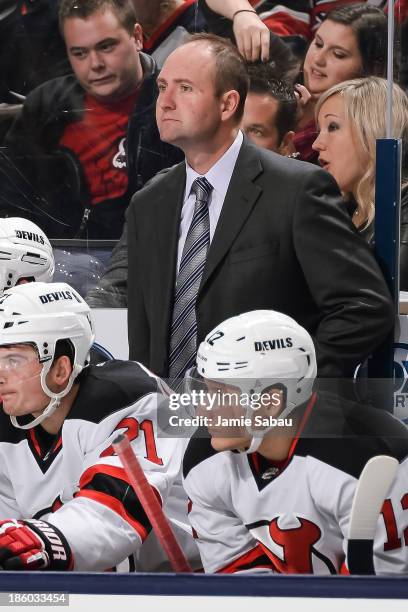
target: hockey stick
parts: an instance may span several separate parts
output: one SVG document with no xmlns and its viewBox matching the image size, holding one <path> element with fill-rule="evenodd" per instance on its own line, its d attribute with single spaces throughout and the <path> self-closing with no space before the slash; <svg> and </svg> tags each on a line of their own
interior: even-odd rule
<svg viewBox="0 0 408 612">
<path fill-rule="evenodd" d="M 113 446 L 121 461 L 134 490 L 155 532 L 157 537 L 165 552 L 175 572 L 193 572 L 178 542 L 155 494 L 144 473 L 127 437 L 121 434 L 113 442 Z"/>
<path fill-rule="evenodd" d="M 394 457 L 379 455 L 370 459 L 365 466 L 358 481 L 352 505 L 350 518 L 347 551 L 347 561 L 350 574 L 375 574 L 373 554 L 373 546 L 376 528 L 382 505 L 395 477 L 399 463 Z"/>
</svg>

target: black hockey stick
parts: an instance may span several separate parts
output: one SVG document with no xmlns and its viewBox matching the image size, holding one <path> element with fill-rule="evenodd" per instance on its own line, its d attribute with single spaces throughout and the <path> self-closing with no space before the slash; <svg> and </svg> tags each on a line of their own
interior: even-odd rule
<svg viewBox="0 0 408 612">
<path fill-rule="evenodd" d="M 350 518 L 347 551 L 347 561 L 350 574 L 375 574 L 373 554 L 373 543 L 377 524 L 382 505 L 395 477 L 399 463 L 395 458 L 381 455 L 370 459 L 365 466 L 359 478 L 353 500 Z"/>
</svg>

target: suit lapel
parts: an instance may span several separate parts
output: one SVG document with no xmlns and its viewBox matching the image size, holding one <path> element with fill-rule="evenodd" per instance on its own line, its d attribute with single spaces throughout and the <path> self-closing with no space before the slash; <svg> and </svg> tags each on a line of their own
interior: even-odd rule
<svg viewBox="0 0 408 612">
<path fill-rule="evenodd" d="M 254 184 L 254 180 L 263 170 L 261 162 L 256 148 L 248 144 L 244 140 L 231 179 L 218 222 L 210 247 L 199 291 L 200 292 L 221 260 L 228 252 L 232 244 L 251 212 L 262 191 L 260 187 Z"/>
<path fill-rule="evenodd" d="M 162 180 L 160 187 L 160 191 L 156 198 L 155 205 L 156 220 L 158 237 L 157 244 L 158 249 L 157 256 L 157 266 L 154 279 L 156 300 L 156 325 L 164 331 L 162 337 L 167 337 L 173 305 L 173 300 L 178 242 L 180 227 L 180 219 L 185 186 L 185 164 L 183 161 Z M 162 317 L 165 312 L 167 317 Z"/>
</svg>

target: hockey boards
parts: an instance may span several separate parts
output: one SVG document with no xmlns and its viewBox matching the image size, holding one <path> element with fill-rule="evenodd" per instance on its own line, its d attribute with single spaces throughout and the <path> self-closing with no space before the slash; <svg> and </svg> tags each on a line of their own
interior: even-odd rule
<svg viewBox="0 0 408 612">
<path fill-rule="evenodd" d="M 358 481 L 352 505 L 349 528 L 347 554 L 348 567 L 350 574 L 375 574 L 373 555 L 373 545 L 376 528 L 381 508 L 385 498 L 394 480 L 399 464 L 395 458 L 381 455 L 370 459 L 365 466 Z"/>
</svg>

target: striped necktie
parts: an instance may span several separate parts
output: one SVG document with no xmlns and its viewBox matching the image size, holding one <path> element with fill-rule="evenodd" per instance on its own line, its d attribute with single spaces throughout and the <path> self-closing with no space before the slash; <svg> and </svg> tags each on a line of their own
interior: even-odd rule
<svg viewBox="0 0 408 612">
<path fill-rule="evenodd" d="M 208 203 L 213 188 L 204 176 L 193 181 L 191 192 L 196 194 L 196 199 L 193 217 L 186 239 L 180 263 L 176 284 L 171 330 L 169 361 L 169 377 L 174 378 L 182 378 L 187 369 L 194 365 L 196 358 L 196 350 L 197 328 L 195 306 L 202 275 L 210 242 L 210 229 Z"/>
</svg>

